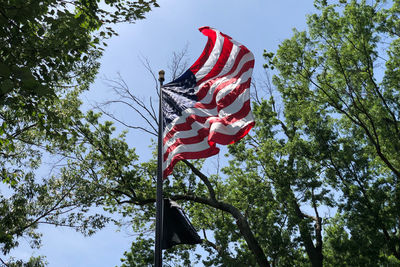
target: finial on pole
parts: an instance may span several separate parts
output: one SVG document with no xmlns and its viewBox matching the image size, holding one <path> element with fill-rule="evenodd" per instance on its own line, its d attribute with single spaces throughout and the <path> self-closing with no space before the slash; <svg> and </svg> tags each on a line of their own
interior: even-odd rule
<svg viewBox="0 0 400 267">
<path fill-rule="evenodd" d="M 158 79 L 161 84 L 164 82 L 165 78 L 164 79 L 165 71 L 164 70 L 160 70 L 159 73 L 159 79 Z"/>
</svg>

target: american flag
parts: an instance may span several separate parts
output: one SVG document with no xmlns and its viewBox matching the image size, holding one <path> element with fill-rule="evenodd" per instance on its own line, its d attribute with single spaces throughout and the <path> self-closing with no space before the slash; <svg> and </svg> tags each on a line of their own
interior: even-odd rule
<svg viewBox="0 0 400 267">
<path fill-rule="evenodd" d="M 163 135 L 163 175 L 164 179 L 172 172 L 173 168 L 178 161 L 184 159 L 196 159 L 209 157 L 218 153 L 219 149 L 216 144 L 226 145 L 236 142 L 245 136 L 254 125 L 254 121 L 250 105 L 250 88 L 252 72 L 254 65 L 254 56 L 246 47 L 219 31 L 209 27 L 202 27 L 198 30 L 208 37 L 208 41 L 201 55 L 193 65 L 180 77 L 162 87 Z"/>
</svg>

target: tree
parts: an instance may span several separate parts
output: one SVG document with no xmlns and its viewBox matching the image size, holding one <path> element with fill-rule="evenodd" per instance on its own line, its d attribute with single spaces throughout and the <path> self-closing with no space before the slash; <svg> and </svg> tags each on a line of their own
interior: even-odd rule
<svg viewBox="0 0 400 267">
<path fill-rule="evenodd" d="M 337 202 L 339 219 L 334 220 L 339 223 L 328 227 L 327 243 L 329 248 L 327 262 L 334 264 L 339 256 L 351 265 L 376 265 L 399 261 L 399 202 L 398 198 L 399 178 L 399 109 L 398 72 L 394 66 L 399 59 L 399 31 L 398 27 L 399 1 L 376 1 L 371 6 L 365 1 L 351 1 L 329 5 L 324 1 L 315 1 L 320 13 L 309 17 L 309 34 L 296 32 L 292 39 L 285 41 L 281 46 L 273 64 L 279 69 L 281 77 L 275 79 L 276 84 L 290 94 L 301 92 L 305 98 L 319 104 L 337 120 L 334 126 L 337 138 L 327 143 L 331 150 L 326 152 L 327 183 L 341 195 Z M 339 234 L 336 238 L 332 233 Z"/>
<path fill-rule="evenodd" d="M 58 0 L 30 1 L 7 0 L 1 5 L 0 13 L 1 29 L 0 33 L 2 49 L 1 54 L 1 99 L 3 104 L 11 104 L 14 96 L 24 96 L 30 102 L 40 96 L 54 94 L 57 86 L 68 84 L 73 86 L 75 82 L 88 84 L 92 80 L 88 77 L 93 78 L 95 67 L 90 63 L 90 59 L 102 51 L 100 40 L 106 40 L 117 33 L 111 29 L 110 24 L 120 22 L 133 22 L 138 19 L 143 19 L 146 12 L 150 11 L 152 6 L 157 6 L 156 1 L 135 1 L 112 0 L 100 5 L 98 1 L 68 1 Z"/>
<path fill-rule="evenodd" d="M 366 1 L 317 1 L 315 3 L 317 11 L 308 17 L 308 31 L 302 32 L 294 31 L 293 37 L 282 42 L 275 55 L 266 51 L 267 67 L 273 67 L 276 72 L 272 80 L 274 87 L 268 87 L 263 96 L 259 89 L 253 102 L 256 125 L 250 135 L 240 142 L 229 146 L 229 165 L 208 176 L 201 171 L 203 161 L 183 161 L 176 166 L 172 177 L 165 184 L 165 195 L 180 202 L 196 227 L 201 231 L 204 241 L 202 246 L 208 255 L 191 256 L 190 260 L 201 261 L 204 266 L 324 266 L 344 265 L 351 266 L 399 265 L 400 261 L 399 252 L 399 188 L 400 152 L 399 118 L 400 114 L 399 97 L 399 1 L 375 1 L 371 4 Z M 136 266 L 150 263 L 152 235 L 146 235 L 153 227 L 154 213 L 155 159 L 138 165 L 136 174 L 130 182 L 135 194 L 130 193 L 127 186 L 119 187 L 108 203 L 113 210 L 131 218 L 134 231 L 143 233 L 134 241 L 131 252 L 125 253 L 124 266 Z M 188 259 L 187 251 L 194 253 L 194 247 L 175 247 L 163 255 L 167 263 L 185 265 Z M 142 114 L 153 113 L 152 109 L 135 101 L 135 95 L 123 84 L 119 94 Z"/>
<path fill-rule="evenodd" d="M 110 26 L 111 23 L 124 22 L 133 22 L 137 19 L 142 19 L 152 6 L 158 6 L 154 0 L 134 2 L 117 0 L 107 1 L 107 9 L 102 9 L 97 1 L 23 1 L 13 0 L 4 2 L 0 8 L 0 40 L 2 49 L 0 53 L 0 79 L 1 91 L 0 95 L 1 115 L 2 151 L 12 150 L 15 146 L 12 141 L 22 132 L 33 127 L 46 131 L 57 130 L 60 126 L 60 119 L 53 110 L 58 98 L 62 98 L 75 87 L 85 91 L 94 78 L 99 64 L 97 60 L 100 56 L 105 43 L 100 44 L 100 39 L 105 40 L 116 34 Z"/>
<path fill-rule="evenodd" d="M 79 98 L 80 93 L 87 89 L 97 73 L 100 58 L 107 39 L 117 34 L 112 28 L 112 24 L 123 22 L 133 22 L 141 18 L 154 7 L 158 6 L 155 0 L 143 1 L 133 1 L 113 0 L 103 3 L 93 0 L 72 1 L 54 0 L 34 1 L 6 0 L 0 6 L 0 104 L 0 146 L 1 180 L 4 184 L 3 194 L 0 198 L 0 238 L 1 250 L 5 254 L 18 245 L 19 237 L 29 236 L 33 246 L 40 245 L 40 235 L 36 230 L 39 223 L 48 223 L 63 226 L 70 226 L 89 234 L 102 227 L 109 219 L 99 215 L 83 216 L 90 206 L 98 204 L 98 200 L 101 196 L 94 184 L 76 177 L 78 171 L 72 165 L 65 169 L 68 160 L 73 160 L 80 143 L 85 142 L 82 132 L 85 126 L 85 116 L 79 109 L 81 102 Z M 60 160 L 47 177 L 40 177 L 37 170 L 48 155 Z M 92 117 L 89 113 L 88 120 Z"/>
</svg>

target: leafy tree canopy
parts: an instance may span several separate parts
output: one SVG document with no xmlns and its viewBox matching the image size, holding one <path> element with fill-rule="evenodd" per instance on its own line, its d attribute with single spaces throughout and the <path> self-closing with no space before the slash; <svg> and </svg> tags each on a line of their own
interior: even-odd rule
<svg viewBox="0 0 400 267">
<path fill-rule="evenodd" d="M 70 226 L 88 234 L 102 227 L 109 219 L 99 215 L 84 215 L 91 206 L 98 204 L 104 193 L 100 194 L 96 184 L 77 177 L 79 170 L 74 166 L 66 168 L 68 160 L 76 160 L 77 150 L 84 149 L 79 145 L 89 141 L 84 134 L 87 126 L 93 119 L 93 115 L 84 115 L 80 110 L 81 102 L 78 97 L 83 90 L 87 90 L 96 75 L 99 65 L 98 61 L 106 44 L 106 40 L 117 34 L 112 28 L 113 24 L 121 22 L 134 22 L 140 19 L 154 7 L 158 6 L 155 0 L 143 1 L 108 0 L 104 1 L 88 0 L 67 1 L 61 0 L 2 0 L 0 6 L 0 171 L 0 175 L 4 190 L 0 198 L 0 248 L 3 254 L 7 254 L 12 248 L 18 246 L 19 237 L 29 237 L 32 246 L 40 246 L 40 235 L 36 230 L 40 222 L 63 226 Z M 53 159 L 54 166 L 47 176 L 42 173 L 38 176 L 38 168 L 49 158 Z"/>
</svg>

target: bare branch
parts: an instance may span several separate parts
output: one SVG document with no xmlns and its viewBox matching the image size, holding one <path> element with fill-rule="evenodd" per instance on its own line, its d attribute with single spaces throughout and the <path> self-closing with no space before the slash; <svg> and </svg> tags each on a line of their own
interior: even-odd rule
<svg viewBox="0 0 400 267">
<path fill-rule="evenodd" d="M 121 124 L 128 128 L 137 130 L 141 130 L 155 136 L 157 136 L 157 130 L 149 123 L 153 129 L 153 131 L 151 131 L 145 128 L 140 126 L 136 126 L 130 125 L 119 119 L 113 114 L 100 107 L 97 107 L 99 110 L 107 116 Z M 144 117 L 145 121 L 146 120 L 148 119 Z"/>
<path fill-rule="evenodd" d="M 174 80 L 184 73 L 183 72 L 187 70 L 189 65 L 187 57 L 188 55 L 188 48 L 189 46 L 187 42 L 183 49 L 177 52 L 173 52 L 172 59 L 171 57 L 170 63 L 167 67 L 172 76 L 172 80 Z"/>
<path fill-rule="evenodd" d="M 207 239 L 203 239 L 202 242 L 206 245 L 213 248 L 219 255 L 229 258 L 233 263 L 234 259 L 233 257 L 232 257 L 225 251 L 223 249 Z"/>
<path fill-rule="evenodd" d="M 158 96 L 159 97 L 160 97 L 159 92 L 159 82 L 156 74 L 153 70 L 148 59 L 142 56 L 138 58 L 139 59 L 144 67 L 148 70 L 153 79 L 155 83 L 155 85 L 154 87 Z"/>
</svg>

